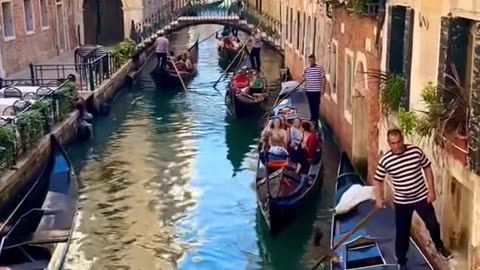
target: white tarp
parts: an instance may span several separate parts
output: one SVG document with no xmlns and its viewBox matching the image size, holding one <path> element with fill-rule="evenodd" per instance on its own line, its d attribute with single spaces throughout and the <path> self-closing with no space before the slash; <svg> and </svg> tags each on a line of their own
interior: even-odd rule
<svg viewBox="0 0 480 270">
<path fill-rule="evenodd" d="M 297 81 L 285 81 L 287 82 L 282 82 L 281 85 L 282 88 L 279 94 L 279 95 L 283 95 L 291 92 L 295 89 L 299 89 L 302 88 L 298 86 L 301 84 Z"/>
<path fill-rule="evenodd" d="M 365 201 L 374 199 L 374 187 L 370 186 L 364 186 L 356 184 L 350 187 L 347 191 L 345 191 L 335 209 L 335 214 L 343 214 L 348 212 L 354 208 L 360 203 Z"/>
</svg>

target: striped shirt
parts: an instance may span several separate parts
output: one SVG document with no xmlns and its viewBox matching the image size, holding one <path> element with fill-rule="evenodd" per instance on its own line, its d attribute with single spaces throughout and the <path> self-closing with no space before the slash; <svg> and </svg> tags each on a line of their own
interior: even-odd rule
<svg viewBox="0 0 480 270">
<path fill-rule="evenodd" d="M 307 67 L 304 72 L 305 80 L 305 90 L 311 92 L 320 92 L 324 90 L 324 83 L 325 73 L 326 75 L 324 68 L 320 65 L 315 64 L 315 65 Z"/>
<path fill-rule="evenodd" d="M 375 180 L 382 182 L 388 173 L 392 181 L 394 192 L 394 202 L 398 204 L 409 204 L 418 202 L 427 198 L 428 190 L 427 184 L 423 174 L 423 170 L 431 165 L 431 163 L 424 153 L 419 147 L 412 145 L 406 145 L 406 150 L 400 154 L 394 154 L 390 149 L 379 161 L 375 175 Z"/>
<path fill-rule="evenodd" d="M 261 48 L 262 46 L 262 38 L 261 33 L 258 33 L 258 32 L 254 34 L 252 38 L 252 47 L 257 48 Z"/>
</svg>

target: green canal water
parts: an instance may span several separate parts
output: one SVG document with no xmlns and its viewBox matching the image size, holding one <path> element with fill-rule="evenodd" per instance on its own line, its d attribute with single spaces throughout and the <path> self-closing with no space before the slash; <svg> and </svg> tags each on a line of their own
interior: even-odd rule
<svg viewBox="0 0 480 270">
<path fill-rule="evenodd" d="M 184 269 L 189 270 L 227 270 L 260 269 L 291 270 L 302 269 L 322 253 L 310 245 L 314 221 L 329 235 L 329 218 L 316 219 L 316 210 L 330 207 L 338 157 L 338 150 L 330 137 L 327 136 L 323 191 L 302 218 L 280 237 L 272 239 L 257 207 L 253 181 L 257 154 L 255 148 L 260 128 L 257 120 L 234 120 L 229 117 L 224 104 L 225 81 L 218 85 L 218 92 L 208 83 L 216 80 L 222 72 L 219 66 L 215 38 L 200 44 L 199 74 L 190 84 L 188 93 L 180 91 L 163 91 L 156 88 L 149 74 L 156 61 L 149 61 L 135 86 L 121 90 L 112 104 L 110 117 L 94 119 L 94 137 L 90 142 L 73 144 L 68 149 L 81 182 L 81 198 L 79 215 L 76 222 L 76 229 L 64 269 L 75 270 L 143 269 L 148 270 Z M 173 40 L 177 51 L 185 48 L 199 32 L 202 39 L 220 27 L 204 25 L 181 32 Z M 266 50 L 263 54 L 263 62 L 269 77 L 276 78 L 281 59 L 273 52 Z M 329 238 L 325 237 L 323 244 L 328 245 Z"/>
</svg>

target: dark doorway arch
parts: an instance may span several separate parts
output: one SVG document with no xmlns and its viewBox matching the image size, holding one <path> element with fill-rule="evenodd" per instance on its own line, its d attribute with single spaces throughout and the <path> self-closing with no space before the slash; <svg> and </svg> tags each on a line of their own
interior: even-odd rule
<svg viewBox="0 0 480 270">
<path fill-rule="evenodd" d="M 113 45 L 124 40 L 124 23 L 123 6 L 121 0 L 84 0 L 83 8 L 84 26 L 85 44 L 98 44 L 106 46 Z"/>
</svg>

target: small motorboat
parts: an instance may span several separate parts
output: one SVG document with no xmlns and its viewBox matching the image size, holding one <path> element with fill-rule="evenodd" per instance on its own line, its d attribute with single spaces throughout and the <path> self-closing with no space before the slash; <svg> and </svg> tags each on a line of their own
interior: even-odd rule
<svg viewBox="0 0 480 270">
<path fill-rule="evenodd" d="M 238 69 L 229 83 L 225 97 L 225 101 L 230 112 L 235 118 L 246 117 L 244 116 L 255 115 L 259 112 L 263 111 L 263 105 L 266 103 L 268 95 L 268 83 L 266 77 L 252 68 L 245 65 Z"/>
<path fill-rule="evenodd" d="M 167 62 L 166 68 L 162 70 L 158 66 L 153 70 L 151 74 L 155 83 L 159 86 L 163 88 L 173 89 L 177 89 L 182 86 L 181 80 L 185 83 L 189 82 L 194 78 L 197 73 L 198 52 L 199 42 L 198 37 L 196 41 L 188 50 L 189 58 L 193 65 L 193 68 L 189 71 L 178 68 L 181 63 L 174 63 L 169 59 Z M 178 67 L 175 69 L 174 65 Z"/>
<path fill-rule="evenodd" d="M 331 243 L 332 248 L 340 244 L 336 251 L 337 257 L 342 258 L 340 264 L 332 264 L 331 269 L 335 270 L 356 269 L 397 269 L 397 262 L 395 256 L 395 222 L 394 209 L 388 207 L 380 211 L 375 215 L 371 215 L 375 210 L 374 195 L 373 187 L 367 186 L 360 176 L 356 173 L 346 153 L 343 152 L 340 159 L 337 176 L 335 198 L 336 212 L 332 218 Z M 415 243 L 411 239 L 409 250 L 407 254 L 408 261 L 407 266 L 408 269 L 422 270 L 431 270 L 433 268 Z M 354 228 L 368 217 L 370 214 L 371 218 L 367 221 L 363 227 L 359 227 L 358 231 L 353 232 Z M 348 239 L 344 243 L 338 243 L 344 238 Z"/>
<path fill-rule="evenodd" d="M 78 183 L 71 164 L 66 153 L 55 137 L 51 134 L 51 150 L 49 158 L 40 175 L 33 183 L 26 193 L 15 206 L 8 216 L 1 221 L 0 232 L 1 239 L 0 246 L 0 269 L 17 270 L 36 270 L 40 269 L 61 270 L 66 256 L 74 227 L 78 200 Z"/>
<path fill-rule="evenodd" d="M 259 207 L 272 235 L 276 235 L 286 229 L 302 212 L 304 206 L 310 206 L 311 199 L 317 194 L 323 180 L 322 173 L 323 162 L 322 155 L 323 130 L 320 122 L 317 132 L 319 140 L 319 146 L 313 159 L 306 169 L 305 167 L 303 172 L 297 172 L 294 166 L 287 157 L 283 160 L 264 158 L 259 157 L 257 164 L 256 177 L 256 186 L 257 200 Z M 315 126 L 310 120 L 310 111 L 307 97 L 304 91 L 299 87 L 298 82 L 283 82 L 278 105 L 272 111 L 272 116 L 281 116 L 285 117 L 286 121 L 290 122 L 295 118 L 300 118 L 302 122 L 307 122 Z M 266 157 L 270 153 L 264 153 L 262 157 Z M 292 83 L 296 83 L 298 85 L 292 88 Z"/>
</svg>

